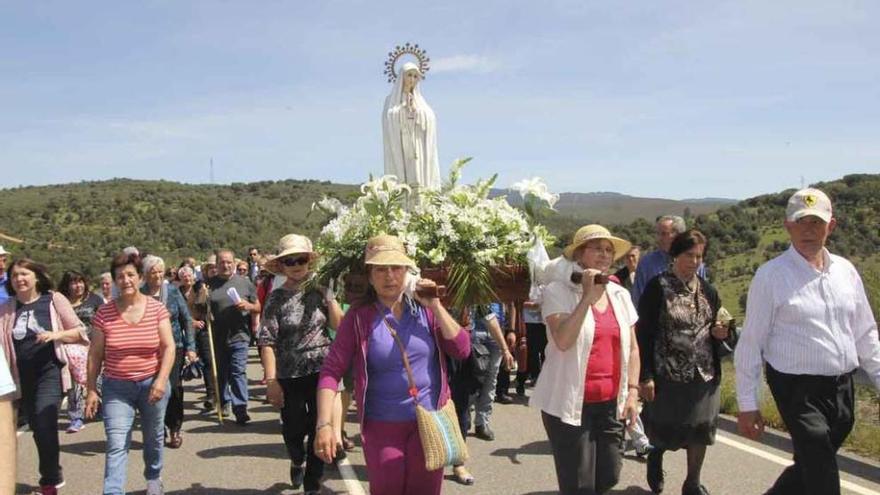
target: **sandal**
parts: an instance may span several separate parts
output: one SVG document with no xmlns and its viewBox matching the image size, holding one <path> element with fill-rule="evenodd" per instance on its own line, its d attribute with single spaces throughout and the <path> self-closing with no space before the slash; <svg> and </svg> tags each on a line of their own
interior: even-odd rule
<svg viewBox="0 0 880 495">
<path fill-rule="evenodd" d="M 453 466 L 453 477 L 455 481 L 463 485 L 469 486 L 475 484 L 475 479 L 471 473 L 467 469 L 464 465 L 459 466 Z"/>
<path fill-rule="evenodd" d="M 167 446 L 172 449 L 177 449 L 181 447 L 183 442 L 181 433 L 178 431 L 172 431 L 169 439 L 167 443 Z"/>
<path fill-rule="evenodd" d="M 344 431 L 343 430 L 342 437 L 342 445 L 345 451 L 350 451 L 356 448 L 356 445 L 354 441 L 350 439 Z"/>
<path fill-rule="evenodd" d="M 333 464 L 337 464 L 341 461 L 347 458 L 347 454 L 345 450 L 344 449 L 342 444 L 337 444 L 336 449 L 336 454 L 334 458 L 333 459 Z"/>
</svg>

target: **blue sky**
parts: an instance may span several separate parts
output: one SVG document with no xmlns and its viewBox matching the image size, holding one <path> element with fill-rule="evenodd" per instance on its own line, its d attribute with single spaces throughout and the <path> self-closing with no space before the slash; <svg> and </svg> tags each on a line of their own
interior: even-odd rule
<svg viewBox="0 0 880 495">
<path fill-rule="evenodd" d="M 381 2 L 313 1 L 0 2 L 0 165 L 3 187 L 125 177 L 208 183 L 211 157 L 217 183 L 295 178 L 357 183 L 382 172 L 380 110 L 390 87 L 382 75 L 385 56 L 393 46 L 410 40 L 426 48 L 434 63 L 421 89 L 438 117 L 438 138 L 442 173 L 455 157 L 474 156 L 465 173 L 466 181 L 499 173 L 499 187 L 532 175 L 543 176 L 555 192 L 613 191 L 642 196 L 681 198 L 714 196 L 742 198 L 854 173 L 880 173 L 880 3 L 868 1 L 581 1 Z"/>
</svg>

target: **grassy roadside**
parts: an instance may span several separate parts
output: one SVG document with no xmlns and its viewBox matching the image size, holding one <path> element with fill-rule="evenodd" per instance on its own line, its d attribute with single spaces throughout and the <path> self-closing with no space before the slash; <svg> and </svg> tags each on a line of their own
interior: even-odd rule
<svg viewBox="0 0 880 495">
<path fill-rule="evenodd" d="M 875 460 L 880 460 L 880 417 L 878 417 L 878 394 L 867 386 L 856 385 L 856 418 L 854 428 L 844 444 L 845 449 Z M 722 364 L 722 380 L 720 388 L 721 413 L 735 415 L 738 411 L 736 402 L 735 379 L 735 373 L 732 361 L 727 358 Z M 762 385 L 760 410 L 768 426 L 784 431 L 786 430 L 766 383 Z"/>
</svg>

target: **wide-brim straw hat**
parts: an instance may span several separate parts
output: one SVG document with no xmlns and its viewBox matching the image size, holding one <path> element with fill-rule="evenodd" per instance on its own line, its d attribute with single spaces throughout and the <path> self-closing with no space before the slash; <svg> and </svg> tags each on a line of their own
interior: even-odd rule
<svg viewBox="0 0 880 495">
<path fill-rule="evenodd" d="M 264 266 L 266 270 L 276 274 L 283 272 L 284 267 L 280 262 L 281 258 L 297 254 L 308 254 L 311 261 L 317 258 L 317 253 L 314 252 L 311 240 L 307 237 L 296 234 L 288 234 L 281 238 L 276 251 L 278 253 L 267 260 Z"/>
<path fill-rule="evenodd" d="M 614 249 L 614 261 L 623 256 L 631 248 L 631 243 L 623 239 L 613 236 L 607 228 L 597 224 L 591 224 L 582 227 L 576 232 L 571 243 L 564 249 L 564 256 L 571 261 L 575 251 L 589 241 L 597 239 L 604 239 L 610 241 Z"/>
<path fill-rule="evenodd" d="M 406 266 L 415 268 L 416 264 L 412 259 L 407 256 L 405 247 L 401 240 L 392 235 L 382 234 L 369 239 L 365 251 L 365 265 L 383 265 Z"/>
</svg>

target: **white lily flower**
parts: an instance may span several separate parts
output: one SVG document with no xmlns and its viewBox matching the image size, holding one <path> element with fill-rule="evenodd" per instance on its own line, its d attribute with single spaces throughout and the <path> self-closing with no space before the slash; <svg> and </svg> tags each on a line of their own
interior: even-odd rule
<svg viewBox="0 0 880 495">
<path fill-rule="evenodd" d="M 532 177 L 534 178 L 521 180 L 510 187 L 519 192 L 524 201 L 530 195 L 535 197 L 540 200 L 545 201 L 552 210 L 559 199 L 559 194 L 551 193 L 542 178 L 538 177 Z"/>
</svg>

